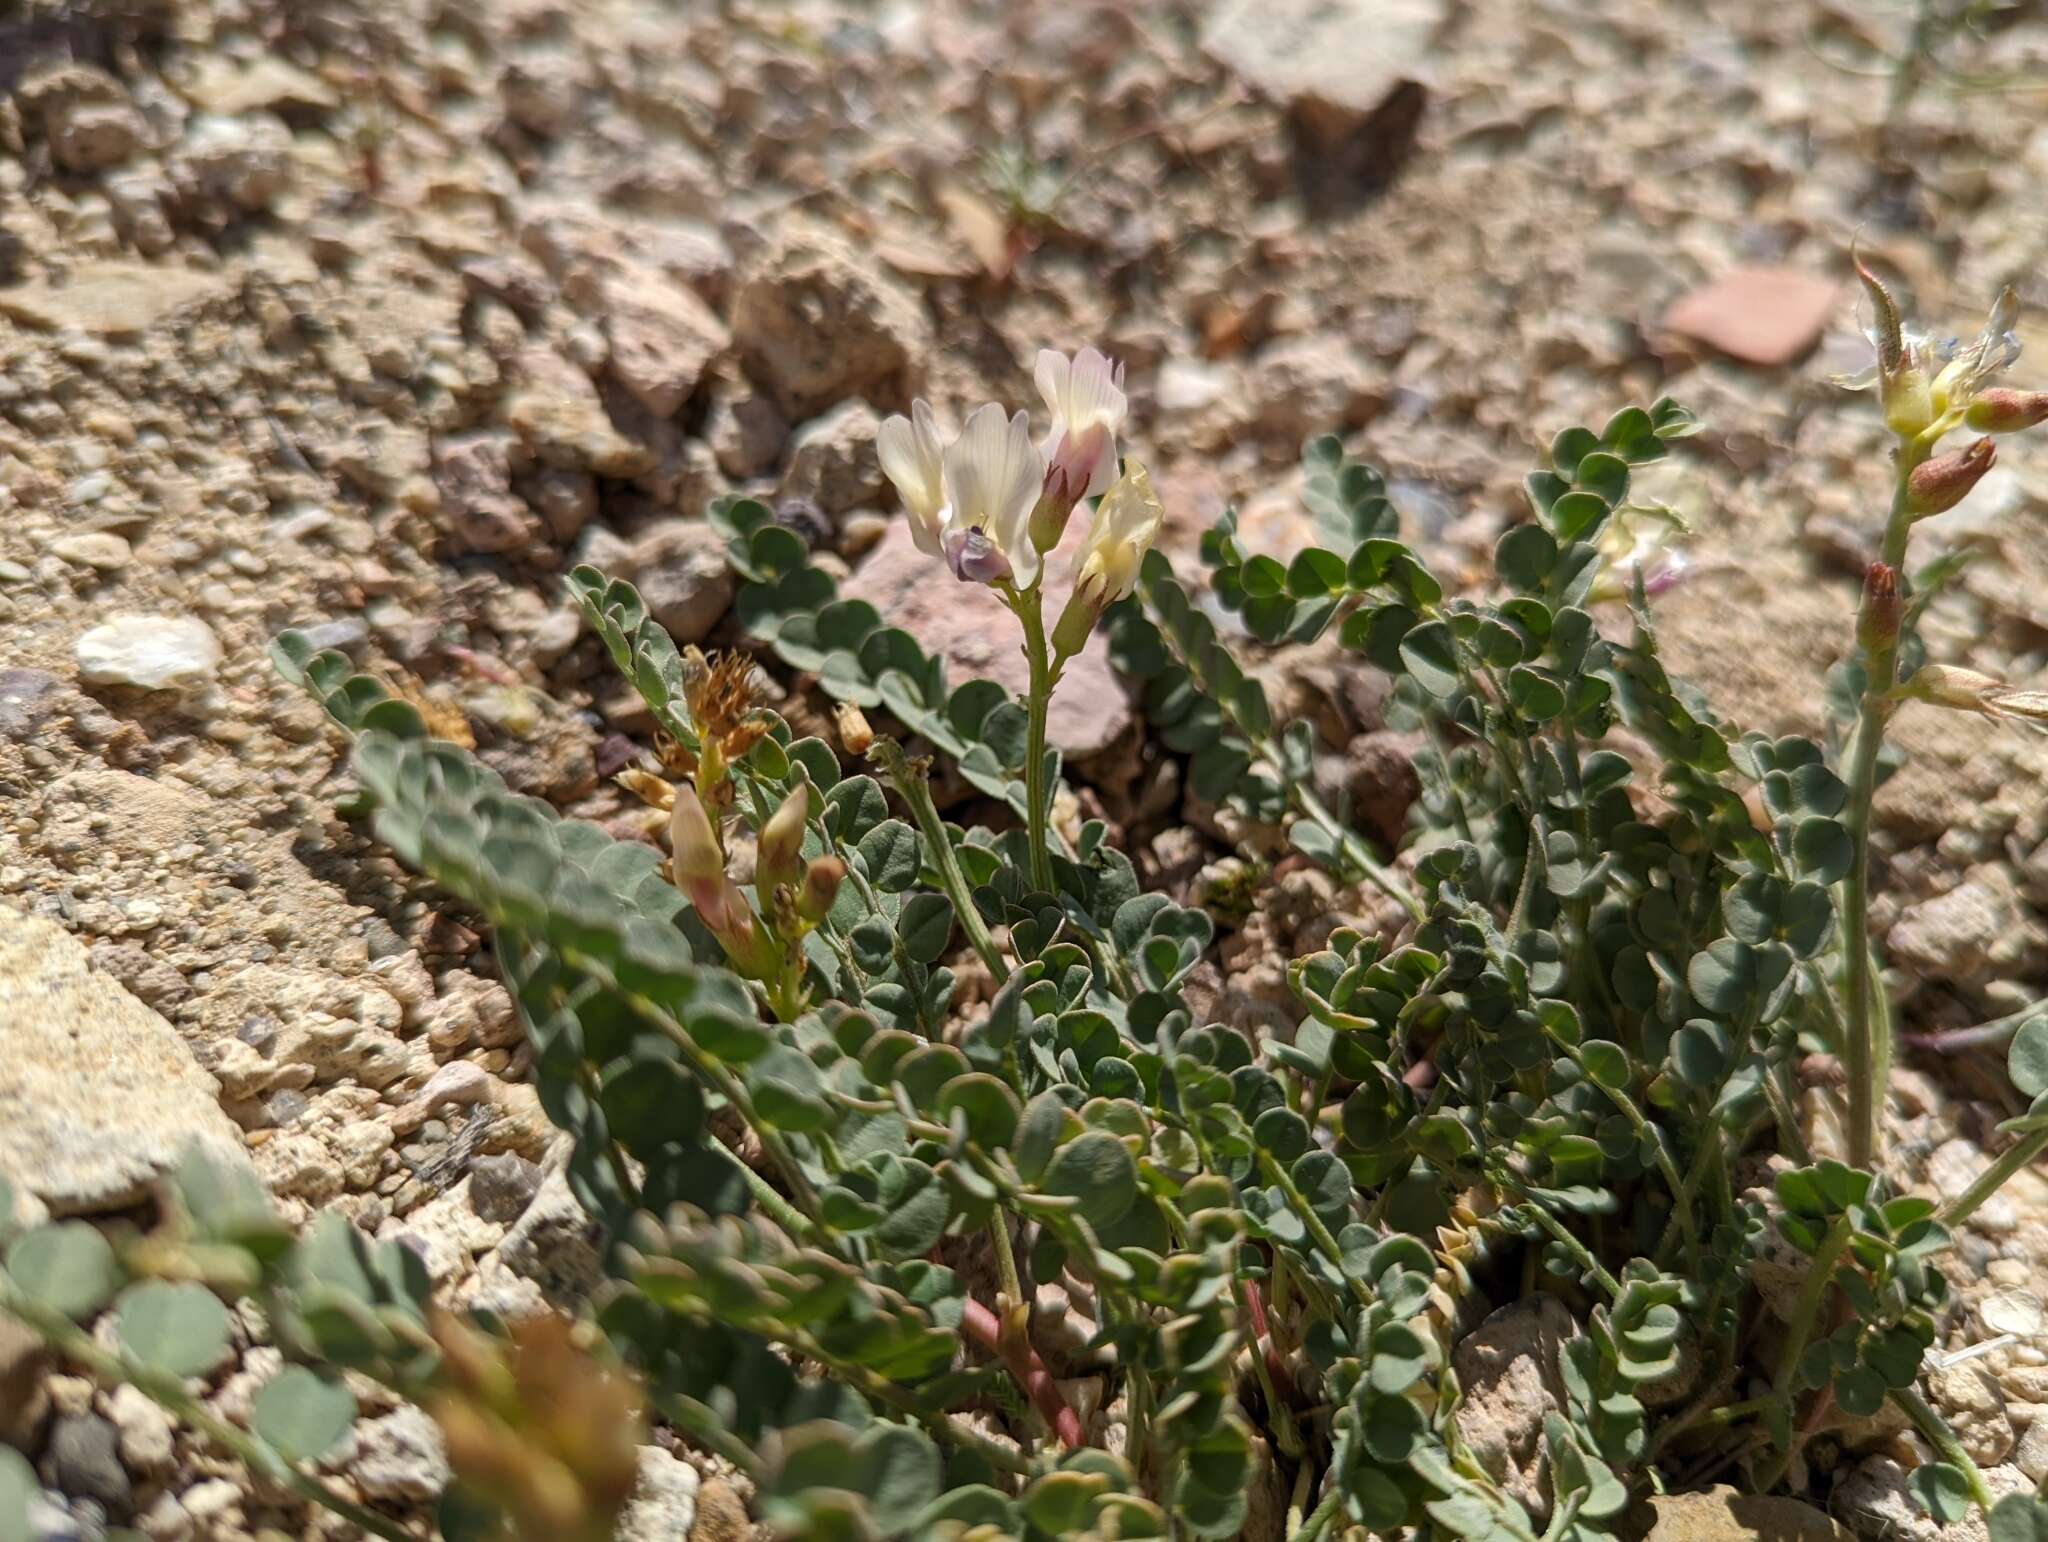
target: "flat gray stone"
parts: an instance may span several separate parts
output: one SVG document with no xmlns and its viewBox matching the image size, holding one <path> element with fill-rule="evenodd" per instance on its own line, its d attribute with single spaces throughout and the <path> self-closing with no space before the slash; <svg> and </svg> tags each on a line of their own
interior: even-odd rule
<svg viewBox="0 0 2048 1542">
<path fill-rule="evenodd" d="M 226 1161 L 244 1161 L 241 1135 L 217 1106 L 215 1079 L 201 1068 L 171 1025 L 108 976 L 92 970 L 86 947 L 53 923 L 0 906 L 0 1172 L 19 1190 L 35 1195 L 56 1215 L 109 1210 L 134 1203 L 196 1143 Z"/>
</svg>

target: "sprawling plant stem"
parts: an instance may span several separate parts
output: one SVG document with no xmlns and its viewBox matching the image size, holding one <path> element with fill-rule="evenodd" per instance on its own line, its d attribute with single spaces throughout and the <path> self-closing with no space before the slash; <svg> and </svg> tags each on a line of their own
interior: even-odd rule
<svg viewBox="0 0 2048 1542">
<path fill-rule="evenodd" d="M 2048 1127 L 2026 1134 L 1988 1166 L 1963 1192 L 1947 1202 L 1938 1213 L 1939 1222 L 1954 1230 L 2019 1171 L 2048 1149 Z"/>
<path fill-rule="evenodd" d="M 188 1391 L 184 1379 L 123 1353 L 106 1349 L 59 1311 L 25 1294 L 0 1272 L 0 1315 L 17 1318 L 106 1387 L 132 1384 L 173 1415 L 244 1463 L 250 1470 L 290 1488 L 300 1496 L 335 1513 L 368 1534 L 394 1542 L 414 1542 L 413 1533 L 396 1522 L 354 1502 L 290 1462 L 266 1442 L 212 1413 Z"/>
<path fill-rule="evenodd" d="M 1981 1472 L 1949 1425 L 1930 1407 L 1915 1387 L 1891 1390 L 1890 1397 L 1946 1461 L 1960 1470 L 1975 1503 L 1988 1513 L 1996 1501 Z"/>
<path fill-rule="evenodd" d="M 1837 1220 L 1813 1256 L 1782 1347 L 1773 1384 L 1773 1398 L 1790 1409 L 1798 1366 L 1815 1328 L 1823 1299 L 1833 1282 L 1836 1263 L 1846 1249 L 1853 1231 L 1850 1219 L 1846 1215 Z M 1767 1492 L 1782 1476 L 1793 1454 L 1787 1450 L 1759 1489 Z"/>
<path fill-rule="evenodd" d="M 1290 1534 L 1289 1542 L 1312 1542 L 1321 1537 L 1339 1513 L 1343 1497 L 1341 1488 L 1333 1485 L 1332 1489 L 1309 1515 L 1299 1530 Z"/>
<path fill-rule="evenodd" d="M 1867 1170 L 1872 1166 L 1890 1061 L 1889 1013 L 1878 1002 L 1868 932 L 1869 838 L 1879 759 L 1889 707 L 1886 697 L 1897 680 L 1896 641 L 1865 656 L 1866 681 L 1848 769 L 1848 804 L 1845 825 L 1852 847 L 1851 867 L 1843 881 L 1842 911 L 1845 958 L 1846 1069 L 1849 1095 L 1847 1159 L 1850 1166 Z M 1908 479 L 1917 459 L 1906 446 L 1899 450 L 1895 490 L 1883 544 L 1882 560 L 1896 570 L 1903 566 L 1911 526 Z"/>
</svg>

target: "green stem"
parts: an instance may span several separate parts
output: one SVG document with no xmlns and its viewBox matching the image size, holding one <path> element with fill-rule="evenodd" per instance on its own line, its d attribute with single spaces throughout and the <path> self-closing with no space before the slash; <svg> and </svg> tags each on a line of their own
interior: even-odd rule
<svg viewBox="0 0 2048 1542">
<path fill-rule="evenodd" d="M 1384 894 L 1401 905 L 1410 918 L 1419 922 L 1426 919 L 1427 911 L 1420 898 L 1388 867 L 1377 860 L 1359 837 L 1332 814 L 1312 789 L 1287 776 L 1277 754 L 1268 747 L 1261 746 L 1261 759 L 1280 782 L 1301 815 L 1316 824 L 1335 842 L 1344 861 L 1355 869 Z"/>
<path fill-rule="evenodd" d="M 1710 1407 L 1704 1402 L 1696 1404 L 1667 1421 L 1653 1437 L 1647 1459 L 1653 1463 L 1678 1436 L 1690 1430 L 1702 1430 L 1719 1428 L 1753 1414 L 1761 1413 L 1775 1401 L 1774 1396 L 1763 1396 Z M 1725 1395 L 1725 1385 L 1711 1389 L 1708 1398 Z"/>
<path fill-rule="evenodd" d="M 1042 587 L 1035 586 L 1016 596 L 1013 606 L 1025 632 L 1025 651 L 1030 673 L 1027 700 L 1026 798 L 1031 875 L 1034 886 L 1045 893 L 1055 893 L 1049 838 L 1050 790 L 1046 781 L 1047 723 L 1050 701 L 1060 673 L 1048 650 L 1042 614 Z"/>
<path fill-rule="evenodd" d="M 1835 1265 L 1849 1242 L 1852 1228 L 1848 1216 L 1843 1216 L 1836 1221 L 1814 1255 L 1803 1285 L 1780 1357 L 1773 1385 L 1773 1394 L 1778 1400 L 1789 1402 L 1798 1365 L 1812 1334 L 1822 1301 L 1833 1280 Z"/>
<path fill-rule="evenodd" d="M 1007 1212 L 999 1207 L 988 1223 L 998 1267 L 999 1277 L 1003 1294 L 1012 1305 L 1029 1305 L 1025 1297 L 1008 1229 Z"/>
<path fill-rule="evenodd" d="M 922 1405 L 910 1391 L 862 1365 L 830 1353 L 807 1334 L 792 1333 L 787 1341 L 791 1346 L 828 1367 L 862 1393 L 922 1423 L 934 1437 L 980 1456 L 995 1470 L 1025 1477 L 1032 1472 L 1031 1464 L 1021 1456 L 988 1439 L 944 1411 L 935 1411 Z"/>
<path fill-rule="evenodd" d="M 911 764 L 899 745 L 885 736 L 878 736 L 869 755 L 882 767 L 910 811 L 922 835 L 943 888 L 954 907 L 957 919 L 998 986 L 1006 982 L 1010 972 L 975 904 L 944 825 L 931 798 L 923 772 Z"/>
<path fill-rule="evenodd" d="M 1981 1472 L 1948 1425 L 1926 1402 L 1916 1387 L 1891 1390 L 1890 1396 L 1946 1461 L 1957 1467 L 1962 1473 L 1975 1503 L 1988 1512 L 1996 1501 Z"/>
<path fill-rule="evenodd" d="M 2048 1148 L 2048 1125 L 2026 1135 L 2003 1153 L 1960 1194 L 1943 1206 L 1937 1213 L 1937 1219 L 1945 1226 L 1953 1228 L 1966 1219 L 2013 1176 Z"/>
<path fill-rule="evenodd" d="M 0 1274 L 0 1310 L 15 1317 L 107 1387 L 129 1383 L 257 1473 L 286 1486 L 304 1498 L 326 1508 L 367 1533 L 390 1542 L 416 1542 L 414 1532 L 350 1499 L 288 1461 L 270 1444 L 215 1415 L 187 1390 L 182 1379 L 123 1353 L 106 1350 L 65 1315 L 28 1296 Z"/>
<path fill-rule="evenodd" d="M 793 1238 L 799 1241 L 812 1240 L 820 1235 L 819 1230 L 811 1220 L 803 1215 L 777 1190 L 737 1153 L 728 1149 L 728 1154 L 741 1173 L 755 1201 L 768 1216 Z"/>
<path fill-rule="evenodd" d="M 576 948 L 562 948 L 563 960 L 603 981 L 675 1043 L 692 1070 L 723 1096 L 753 1131 L 789 1186 L 791 1199 L 806 1218 L 816 1224 L 819 1205 L 815 1191 L 779 1131 L 759 1117 L 744 1087 L 725 1065 L 703 1052 L 687 1029 L 656 1001 L 623 987 L 605 964 Z"/>
<path fill-rule="evenodd" d="M 1885 698 L 1896 682 L 1898 652 L 1895 639 L 1892 645 L 1865 651 L 1866 682 L 1848 770 L 1848 805 L 1844 823 L 1853 850 L 1850 869 L 1843 879 L 1842 908 L 1845 961 L 1846 1070 L 1849 1089 L 1847 1157 L 1849 1166 L 1869 1171 L 1877 1148 L 1879 1116 L 1888 1079 L 1890 1048 L 1888 1029 L 1880 1046 L 1875 1028 L 1875 990 L 1869 940 L 1869 844 L 1875 788 L 1887 714 Z M 1908 504 L 1909 476 L 1919 457 L 1903 444 L 1898 452 L 1896 485 L 1882 550 L 1883 561 L 1896 570 L 1903 567 L 1911 523 Z"/>
<path fill-rule="evenodd" d="M 1618 1298 L 1623 1291 L 1619 1281 L 1599 1263 L 1585 1244 L 1556 1219 L 1543 1204 L 1515 1185 L 1510 1184 L 1542 1227 L 1571 1254 L 1580 1267 L 1596 1281 L 1611 1297 Z"/>
<path fill-rule="evenodd" d="M 1229 693 L 1212 689 L 1202 672 L 1200 661 L 1184 656 L 1168 628 L 1160 628 L 1161 641 L 1201 687 L 1204 696 L 1214 704 L 1226 723 L 1243 739 L 1256 755 L 1258 764 L 1270 774 L 1296 812 L 1316 824 L 1335 843 L 1343 860 L 1399 905 L 1418 923 L 1428 918 L 1424 903 L 1391 868 L 1377 860 L 1362 840 L 1331 813 L 1309 785 L 1291 775 L 1270 732 L 1257 732 L 1243 719 Z"/>
<path fill-rule="evenodd" d="M 1338 1514 L 1343 1498 L 1341 1486 L 1333 1486 L 1331 1491 L 1308 1516 L 1299 1530 L 1290 1535 L 1288 1542 L 1316 1542 Z"/>
<path fill-rule="evenodd" d="M 1550 1035 L 1584 1074 L 1586 1081 L 1598 1087 L 1630 1122 L 1640 1142 L 1646 1139 L 1655 1151 L 1657 1164 L 1677 1204 L 1682 1183 L 1661 1128 L 1651 1127 L 1627 1090 L 1607 1087 L 1594 1079 L 1586 1069 L 1579 1047 L 1558 1034 L 1555 1029 L 1548 1029 Z M 1699 1242 L 1690 1204 L 1675 1209 L 1674 1218 L 1682 1228 L 1690 1259 L 1697 1263 Z"/>
</svg>

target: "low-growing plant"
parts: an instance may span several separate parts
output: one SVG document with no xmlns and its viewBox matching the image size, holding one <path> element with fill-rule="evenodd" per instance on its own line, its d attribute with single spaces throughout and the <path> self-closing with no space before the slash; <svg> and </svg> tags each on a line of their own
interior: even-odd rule
<svg viewBox="0 0 2048 1542">
<path fill-rule="evenodd" d="M 604 1522 L 621 1498 L 617 1457 L 567 1440 L 549 1406 L 604 1406 L 630 1431 L 639 1407 L 745 1474 L 760 1521 L 787 1537 L 1233 1537 L 1271 1495 L 1266 1534 L 1598 1539 L 1623 1533 L 1635 1499 L 1731 1466 L 1761 1492 L 1799 1485 L 1813 1438 L 1896 1404 L 1929 1447 L 1913 1489 L 1942 1520 L 1992 1501 L 1982 1475 L 1917 1388 L 1950 1299 L 1942 1271 L 1954 1228 L 2048 1141 L 2048 1019 L 2014 1036 L 2012 1079 L 2036 1104 L 1982 1179 L 1941 1205 L 1901 1194 L 1876 1159 L 1893 1023 L 1867 939 L 1870 814 L 1890 717 L 1912 702 L 2015 718 L 2048 717 L 2036 693 L 1925 660 L 1908 549 L 1916 522 L 1954 506 L 1992 462 L 1992 440 L 1940 453 L 1952 429 L 2013 432 L 2048 419 L 2048 399 L 1994 384 L 2011 354 L 2007 301 L 1972 347 L 1950 354 L 1905 334 L 1887 291 L 1867 274 L 1896 478 L 1841 697 L 1856 721 L 1826 741 L 1741 733 L 1665 672 L 1649 601 L 1677 572 L 1650 557 L 1670 516 L 1631 500 L 1632 478 L 1695 427 L 1668 399 L 1558 434 L 1496 556 L 1493 594 L 1456 596 L 1402 540 L 1383 479 L 1327 439 L 1309 447 L 1305 496 L 1325 540 L 1282 561 L 1245 552 L 1228 515 L 1202 541 L 1203 597 L 1152 547 L 1163 511 L 1142 466 L 1117 459 L 1122 381 L 1099 355 L 1040 357 L 1052 438 L 989 405 L 947 446 L 928 407 L 884 425 L 878 449 L 923 551 L 1015 612 L 1031 682 L 1023 697 L 948 672 L 864 600 L 842 598 L 803 538 L 751 498 L 720 500 L 746 637 L 839 701 L 836 747 L 764 707 L 752 658 L 676 649 L 629 585 L 579 568 L 570 590 L 663 734 L 663 756 L 621 779 L 669 814 L 669 854 L 520 795 L 346 660 L 286 633 L 275 656 L 352 738 L 352 808 L 397 855 L 487 920 L 577 1199 L 603 1227 L 608 1278 L 571 1336 L 521 1343 L 432 1320 L 406 1260 L 324 1220 L 299 1244 L 267 1223 L 248 1239 L 191 1199 L 171 1240 L 115 1251 L 74 1222 L 17 1239 L 0 1298 L 93 1372 L 130 1377 L 266 1471 L 317 1455 L 347 1420 L 332 1365 L 374 1373 L 437 1412 L 467 1483 L 442 1516 L 448 1534 L 569 1535 L 577 1503 Z M 1291 1032 L 1206 1020 L 1188 986 L 1215 937 L 1213 917 L 1145 887 L 1103 821 L 1054 818 L 1062 768 L 1045 717 L 1065 665 L 1098 629 L 1196 793 L 1286 834 L 1308 860 L 1393 900 L 1399 929 L 1339 928 L 1287 971 L 1301 1013 Z M 1267 646 L 1325 637 L 1391 677 L 1432 744 L 1410 849 L 1382 854 L 1313 788 L 1314 730 L 1281 720 L 1222 635 L 1221 617 Z M 1453 1346 L 1497 1302 L 1542 1292 L 1583 1326 L 1560 1350 L 1561 1399 L 1544 1424 L 1548 1486 L 1536 1507 L 1461 1434 Z M 252 1292 L 295 1365 L 248 1432 L 206 1422 L 177 1377 L 203 1369 L 191 1323 Z M 1847 1096 L 1840 1156 L 1808 1148 L 1794 1067 L 1814 1053 L 1839 1057 Z M 951 824 L 933 798 L 935 757 L 982 795 L 1002 828 Z M 1093 499 L 1070 593 L 1048 612 L 1047 558 Z M 125 1269 L 120 1357 L 76 1327 L 113 1294 Z M 1992 1519 L 1999 1542 L 2042 1534 L 2048 1510 L 2010 1497 Z M 1753 1154 L 1780 1158 L 1769 1204 L 1739 1196 L 1735 1171 Z M 1791 1256 L 1791 1291 L 1774 1311 L 1758 1278 Z M 521 1487 L 522 1450 L 570 1477 Z M 333 1253 L 337 1279 L 297 1263 L 310 1248 Z"/>
</svg>

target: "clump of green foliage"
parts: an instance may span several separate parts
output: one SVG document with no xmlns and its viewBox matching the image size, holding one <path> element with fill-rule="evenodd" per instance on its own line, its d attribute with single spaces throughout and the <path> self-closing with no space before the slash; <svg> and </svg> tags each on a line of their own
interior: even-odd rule
<svg viewBox="0 0 2048 1542">
<path fill-rule="evenodd" d="M 579 568 L 571 591 L 666 737 L 676 782 L 634 781 L 673 812 L 671 856 L 519 795 L 346 660 L 286 634 L 275 657 L 353 739 L 354 809 L 398 856 L 485 919 L 527 1032 L 543 1106 L 572 1142 L 568 1180 L 605 1235 L 609 1281 L 586 1310 L 599 1360 L 628 1369 L 654 1414 L 749 1477 L 761 1521 L 801 1538 L 1235 1537 L 1258 1489 L 1278 1494 L 1289 1539 L 1366 1533 L 1586 1542 L 1621 1534 L 1632 1503 L 1683 1470 L 1732 1462 L 1756 1489 L 1779 1489 L 1818 1430 L 1895 1402 L 1938 1454 L 1912 1477 L 1926 1508 L 1947 1520 L 1991 1499 L 1976 1468 L 1916 1388 L 1949 1298 L 1941 1268 L 1955 1225 L 2048 1140 L 2047 1102 L 1981 1182 L 1942 1206 L 1896 1194 L 1873 1158 L 1890 1025 L 1862 933 L 1870 805 L 1885 722 L 1908 700 L 2024 717 L 2030 693 L 1922 662 L 1904 550 L 1912 523 L 1958 500 L 1990 461 L 1985 447 L 1937 458 L 1934 441 L 1963 422 L 2010 432 L 2048 418 L 2048 402 L 1993 388 L 1990 333 L 1962 372 L 1904 337 L 1876 282 L 1886 414 L 1899 438 L 1894 515 L 1867 586 L 1845 743 L 1740 733 L 1668 676 L 1655 644 L 1630 482 L 1695 427 L 1669 400 L 1560 433 L 1528 485 L 1532 516 L 1500 539 L 1492 595 L 1455 597 L 1406 543 L 1380 477 L 1326 439 L 1309 448 L 1309 500 L 1327 542 L 1281 562 L 1242 553 L 1228 516 L 1202 542 L 1212 608 L 1148 545 L 1157 508 L 1137 467 L 1104 493 L 1077 597 L 1049 630 L 1023 522 L 943 498 L 936 469 L 912 515 L 954 572 L 996 588 L 1019 617 L 1033 685 L 1021 702 L 987 680 L 960 682 L 864 601 L 842 599 L 803 539 L 751 499 L 720 501 L 747 637 L 843 703 L 841 746 L 803 737 L 755 701 L 746 664 L 677 650 L 630 586 Z M 1273 824 L 1336 877 L 1381 888 L 1407 918 L 1397 932 L 1340 929 L 1288 972 L 1301 1014 L 1291 1034 L 1201 1020 L 1184 989 L 1214 938 L 1212 916 L 1148 891 L 1100 821 L 1059 834 L 1044 713 L 1064 663 L 1098 625 L 1197 792 Z M 419 1397 L 447 1387 L 450 1333 L 424 1334 L 420 1288 L 325 1222 L 306 1247 L 342 1250 L 366 1289 L 335 1300 L 294 1271 L 287 1236 L 213 1239 L 201 1203 L 181 1256 L 225 1261 L 169 1274 L 182 1321 L 253 1291 L 306 1365 L 304 1389 L 255 1431 L 285 1457 L 312 1457 L 341 1408 L 328 1365 L 372 1370 Z M 1210 618 L 1217 606 L 1265 644 L 1324 636 L 1395 678 L 1434 742 L 1414 850 L 1389 860 L 1314 794 L 1308 726 L 1279 721 Z M 1451 1348 L 1505 1288 L 1554 1294 L 1585 1327 L 1563 1352 L 1564 1409 L 1547 1420 L 1550 1515 L 1541 1524 L 1461 1438 Z M 74 1224 L 17 1239 L 1 1299 L 67 1344 L 119 1282 Z M 1796 1117 L 1792 1066 L 1818 1049 L 1849 1067 L 1848 1161 L 1810 1159 Z M 949 824 L 932 802 L 932 756 L 1015 817 L 1002 830 Z M 531 1505 L 493 1512 L 470 1484 L 443 1513 L 449 1536 L 534 1531 Z M 1789 1320 L 1760 1308 L 1756 1261 L 1785 1244 L 1803 1260 Z M 1738 1200 L 1730 1171 L 1747 1152 L 1787 1157 L 1769 1207 Z M 2014 1038 L 2013 1077 L 2030 1096 L 2048 1090 L 2048 1020 Z M 1041 552 L 1086 496 L 1079 474 L 1037 503 Z M 1056 1370 L 1104 1376 L 1116 1418 L 1084 1417 Z M 1054 1342 L 1041 1297 L 1050 1285 L 1090 1329 L 1085 1350 Z M 983 1011 L 956 1011 L 957 965 L 971 955 L 994 994 Z M 2034 1501 L 2007 1499 L 1994 1519 L 2001 1540 L 2048 1523 Z M 757 852 L 750 883 L 727 870 L 743 829 Z"/>
</svg>

